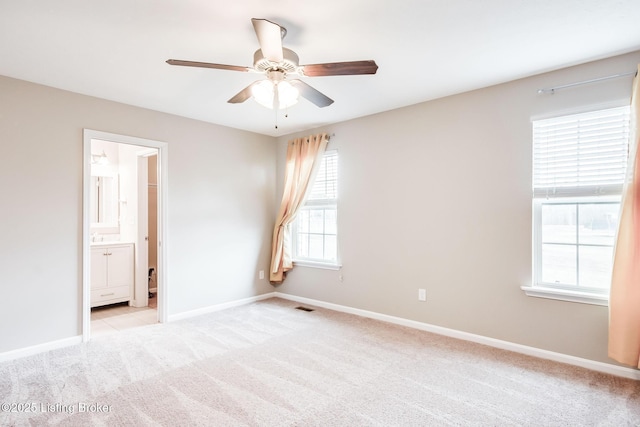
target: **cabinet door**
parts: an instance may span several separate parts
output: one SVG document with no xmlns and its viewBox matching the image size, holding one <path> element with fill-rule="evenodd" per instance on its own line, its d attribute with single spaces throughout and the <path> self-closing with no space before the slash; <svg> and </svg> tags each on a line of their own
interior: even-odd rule
<svg viewBox="0 0 640 427">
<path fill-rule="evenodd" d="M 127 246 L 125 247 L 109 247 L 108 252 L 110 255 L 106 257 L 108 260 L 108 267 L 107 274 L 109 287 L 124 286 L 132 286 L 134 274 L 133 255 L 132 246 Z"/>
<path fill-rule="evenodd" d="M 108 256 L 106 256 L 107 250 L 106 248 L 92 248 L 91 251 L 91 279 L 90 277 L 91 288 L 94 289 L 103 288 L 107 286 L 107 260 Z"/>
</svg>

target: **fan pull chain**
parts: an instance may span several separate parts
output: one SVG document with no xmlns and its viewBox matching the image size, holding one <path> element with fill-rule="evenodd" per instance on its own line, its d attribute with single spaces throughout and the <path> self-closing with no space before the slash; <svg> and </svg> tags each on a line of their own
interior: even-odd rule
<svg viewBox="0 0 640 427">
<path fill-rule="evenodd" d="M 278 109 L 276 108 L 274 108 L 275 116 L 275 129 L 278 129 Z M 286 107 L 285 110 L 284 118 L 288 118 L 288 107 Z"/>
</svg>

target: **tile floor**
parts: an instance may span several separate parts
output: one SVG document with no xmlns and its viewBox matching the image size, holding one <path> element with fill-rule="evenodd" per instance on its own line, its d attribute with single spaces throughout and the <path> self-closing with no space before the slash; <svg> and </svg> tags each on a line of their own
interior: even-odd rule
<svg viewBox="0 0 640 427">
<path fill-rule="evenodd" d="M 127 302 L 123 303 L 106 306 L 92 308 L 91 313 L 91 336 L 95 337 L 117 332 L 126 329 L 157 323 L 156 297 L 149 300 L 149 307 L 130 307 Z"/>
</svg>

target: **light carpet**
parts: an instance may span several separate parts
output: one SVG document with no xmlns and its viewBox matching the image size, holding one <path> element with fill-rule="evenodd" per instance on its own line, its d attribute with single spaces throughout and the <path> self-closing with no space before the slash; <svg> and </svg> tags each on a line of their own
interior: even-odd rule
<svg viewBox="0 0 640 427">
<path fill-rule="evenodd" d="M 275 298 L 168 324 L 142 327 L 99 338 L 83 344 L 0 364 L 0 403 L 4 403 L 0 418 L 0 425 L 113 426 L 117 425 L 212 426 L 609 426 L 640 425 L 640 382 L 634 381 L 369 319 L 319 308 L 312 312 L 296 310 L 296 303 Z"/>
</svg>

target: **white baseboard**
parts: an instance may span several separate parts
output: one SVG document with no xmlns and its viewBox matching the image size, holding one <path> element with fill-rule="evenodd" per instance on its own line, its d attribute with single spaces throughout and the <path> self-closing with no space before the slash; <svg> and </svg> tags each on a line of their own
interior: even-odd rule
<svg viewBox="0 0 640 427">
<path fill-rule="evenodd" d="M 247 298 L 214 305 L 180 313 L 174 314 L 168 316 L 168 322 L 176 321 L 222 310 L 247 304 L 266 299 L 273 298 L 275 295 L 274 291 L 269 293 Z"/>
<path fill-rule="evenodd" d="M 280 298 L 351 314 L 383 321 L 454 338 L 477 343 L 501 349 L 549 360 L 581 367 L 592 370 L 635 380 L 640 380 L 640 370 L 633 369 L 550 351 L 470 333 L 421 322 L 406 319 L 355 308 L 282 293 L 275 291 L 273 296 Z"/>
<path fill-rule="evenodd" d="M 41 353 L 48 351 L 57 349 L 82 343 L 82 336 L 80 335 L 58 340 L 44 343 L 32 346 L 0 353 L 0 362 L 8 361 Z"/>
<path fill-rule="evenodd" d="M 581 367 L 592 370 L 635 380 L 640 380 L 640 370 L 633 369 L 559 353 L 470 333 L 421 322 L 322 301 L 278 292 L 272 292 L 253 297 L 232 301 L 168 316 L 168 322 L 180 320 L 247 304 L 275 297 L 360 316 L 374 319 L 454 338 L 477 343 L 540 358 Z M 0 353 L 0 362 L 8 361 L 82 343 L 82 335 L 62 339 L 6 352 Z"/>
</svg>

